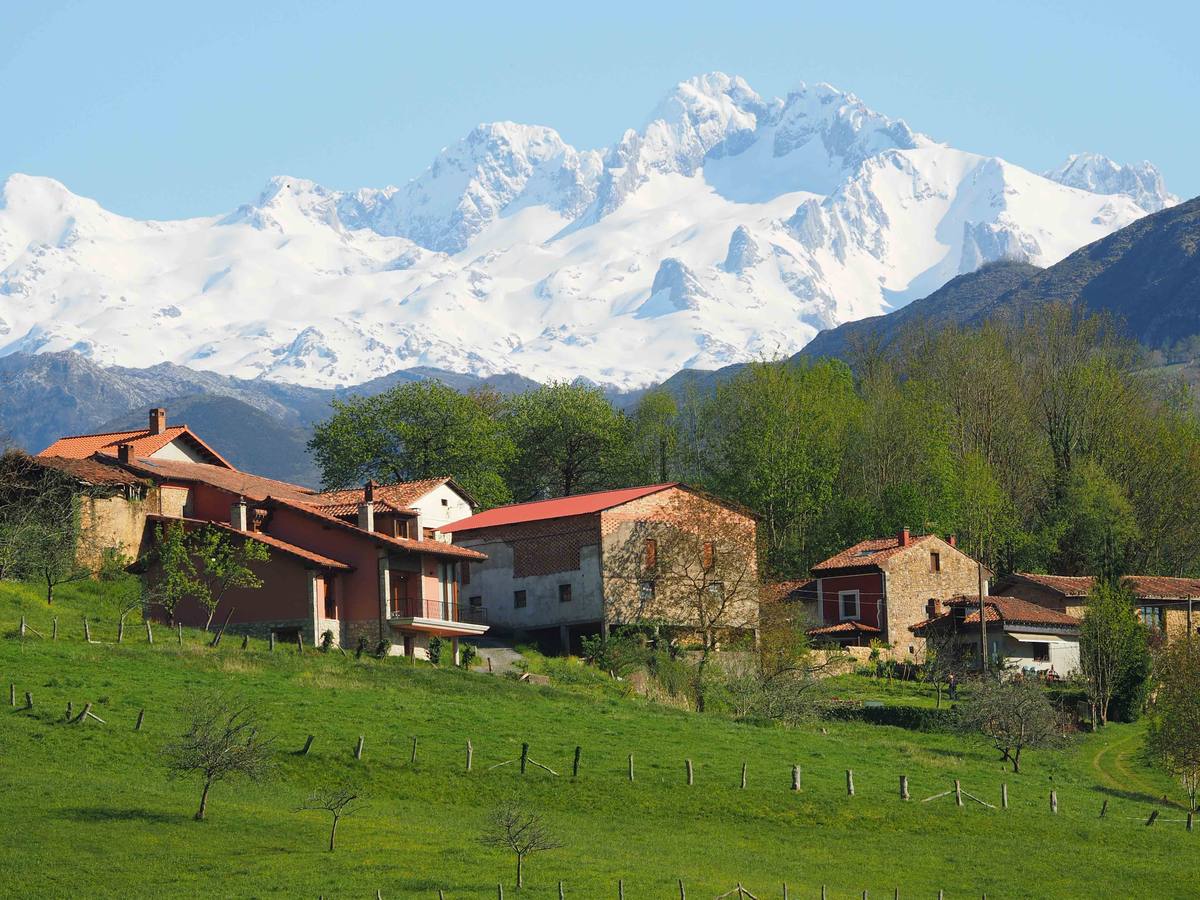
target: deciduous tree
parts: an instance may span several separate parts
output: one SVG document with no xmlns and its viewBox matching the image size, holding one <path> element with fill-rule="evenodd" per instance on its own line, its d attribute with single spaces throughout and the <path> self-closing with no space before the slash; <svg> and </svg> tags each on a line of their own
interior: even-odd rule
<svg viewBox="0 0 1200 900">
<path fill-rule="evenodd" d="M 560 848 L 564 844 L 553 832 L 541 814 L 532 811 L 520 800 L 510 799 L 497 806 L 490 815 L 481 842 L 486 846 L 497 847 L 512 852 L 516 859 L 516 887 L 524 886 L 524 872 L 523 867 L 526 855 Z"/>
</svg>

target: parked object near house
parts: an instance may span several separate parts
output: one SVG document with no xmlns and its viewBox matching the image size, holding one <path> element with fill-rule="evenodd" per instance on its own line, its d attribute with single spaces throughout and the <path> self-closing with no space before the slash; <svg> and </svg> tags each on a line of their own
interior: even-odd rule
<svg viewBox="0 0 1200 900">
<path fill-rule="evenodd" d="M 462 590 L 469 602 L 488 606 L 491 626 L 510 632 L 527 634 L 549 649 L 578 649 L 580 639 L 622 624 L 654 621 L 678 633 L 702 630 L 701 609 L 709 624 L 726 634 L 753 633 L 757 619 L 758 597 L 755 518 L 744 510 L 677 482 L 586 494 L 495 508 L 445 527 L 461 546 L 487 553 L 487 561 L 464 568 Z"/>
<path fill-rule="evenodd" d="M 459 565 L 484 562 L 485 555 L 453 544 L 439 527 L 472 512 L 473 500 L 448 477 L 381 486 L 372 482 L 359 489 L 322 492 L 236 470 L 185 427 L 167 428 L 165 411 L 153 410 L 149 432 L 122 433 L 113 447 L 112 435 L 78 436 L 57 441 L 38 460 L 51 467 L 86 465 L 130 479 L 146 491 L 140 500 L 126 499 L 124 543 L 151 568 L 158 530 L 174 524 L 187 530 L 218 527 L 232 540 L 255 540 L 268 548 L 270 560 L 251 565 L 264 586 L 230 589 L 212 616 L 215 622 L 229 621 L 229 631 L 300 640 L 312 647 L 329 631 L 335 645 L 346 647 L 364 642 L 373 652 L 382 644 L 390 652 L 425 658 L 430 637 L 448 638 L 456 655 L 458 638 L 479 636 L 488 630 L 484 607 L 459 605 Z M 176 620 L 203 626 L 209 612 L 186 602 L 175 611 Z"/>
<path fill-rule="evenodd" d="M 989 661 L 1004 660 L 1008 670 L 1040 674 L 1052 673 L 1065 678 L 1079 669 L 1079 638 L 1081 621 L 1076 617 L 1011 596 L 987 596 L 984 602 Z M 979 669 L 980 663 L 979 601 L 977 596 L 953 598 L 928 619 L 912 626 L 913 633 L 923 639 L 935 633 L 949 634 L 965 668 Z"/>
<path fill-rule="evenodd" d="M 805 587 L 806 601 L 814 604 L 814 619 L 818 624 L 807 632 L 814 641 L 862 647 L 877 639 L 893 646 L 893 654 L 901 658 L 920 654 L 924 639 L 913 633 L 910 627 L 930 617 L 934 604 L 962 595 L 979 594 L 980 564 L 959 549 L 953 535 L 947 541 L 935 535 L 914 536 L 905 528 L 892 537 L 862 541 L 812 567 L 813 585 Z M 983 569 L 984 593 L 992 573 Z M 815 599 L 808 600 L 808 594 L 815 590 Z"/>
<path fill-rule="evenodd" d="M 1122 585 L 1130 592 L 1137 607 L 1139 618 L 1152 630 L 1172 641 L 1188 634 L 1190 617 L 1192 633 L 1200 632 L 1200 579 L 1162 576 L 1130 575 L 1121 579 Z M 1005 594 L 1021 598 L 1050 609 L 1061 611 L 1080 619 L 1085 615 L 1089 595 L 1095 583 L 1095 576 L 1067 576 L 1030 573 L 1015 573 L 999 581 L 998 588 Z"/>
</svg>

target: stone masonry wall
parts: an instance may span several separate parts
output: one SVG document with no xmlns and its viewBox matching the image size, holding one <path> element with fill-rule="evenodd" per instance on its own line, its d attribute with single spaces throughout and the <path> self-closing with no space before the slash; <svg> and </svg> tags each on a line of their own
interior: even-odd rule
<svg viewBox="0 0 1200 900">
<path fill-rule="evenodd" d="M 887 625 L 885 639 L 894 645 L 896 652 L 903 656 L 911 649 L 914 654 L 923 652 L 924 640 L 915 636 L 909 627 L 928 618 L 928 601 L 932 598 L 944 601 L 960 595 L 975 596 L 978 592 L 978 573 L 976 561 L 936 536 L 914 539 L 915 543 L 907 550 L 886 560 Z M 931 571 L 931 551 L 940 554 L 940 572 Z"/>
</svg>

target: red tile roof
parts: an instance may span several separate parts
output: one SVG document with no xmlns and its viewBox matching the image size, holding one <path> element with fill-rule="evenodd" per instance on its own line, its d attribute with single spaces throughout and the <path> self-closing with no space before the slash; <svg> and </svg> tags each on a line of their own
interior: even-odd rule
<svg viewBox="0 0 1200 900">
<path fill-rule="evenodd" d="M 419 540 L 390 536 L 383 533 L 366 531 L 307 502 L 272 496 L 265 499 L 264 505 L 270 506 L 274 504 L 318 519 L 333 527 L 337 527 L 359 535 L 365 539 L 370 539 L 393 545 L 409 551 L 462 559 L 482 561 L 488 558 L 485 554 L 446 542 L 433 540 Z"/>
<path fill-rule="evenodd" d="M 837 624 L 812 628 L 805 633 L 809 636 L 828 636 L 862 634 L 880 634 L 881 632 L 879 628 L 857 621 L 846 621 Z"/>
<path fill-rule="evenodd" d="M 195 447 L 212 458 L 218 465 L 233 469 L 229 463 L 188 428 L 187 424 L 167 427 L 162 433 L 154 434 L 148 429 L 68 436 L 59 438 L 38 455 L 82 459 L 88 458 L 98 453 L 114 457 L 118 455 L 118 446 L 128 443 L 133 447 L 133 457 L 149 457 L 178 438 L 191 442 Z"/>
<path fill-rule="evenodd" d="M 375 485 L 373 491 L 377 511 L 381 502 L 389 505 L 396 510 L 407 510 L 423 497 L 440 486 L 449 483 L 465 497 L 466 493 L 454 483 L 450 477 L 438 477 L 405 482 Z M 342 511 L 333 514 L 340 515 L 357 510 L 359 505 L 364 501 L 364 488 L 355 488 L 346 490 L 328 491 L 317 493 L 310 502 L 324 509 L 337 509 Z"/>
<path fill-rule="evenodd" d="M 811 567 L 813 572 L 841 569 L 879 566 L 892 556 L 917 544 L 935 538 L 935 535 L 911 536 L 908 545 L 901 545 L 899 536 L 864 540 Z"/>
<path fill-rule="evenodd" d="M 440 528 L 443 532 L 457 532 L 536 521 L 597 513 L 664 490 L 682 485 L 675 482 L 575 495 L 555 499 L 516 504 L 494 508 Z"/>
<path fill-rule="evenodd" d="M 156 515 L 148 515 L 147 520 L 166 523 L 178 522 L 190 528 L 211 526 L 240 537 L 257 542 L 289 555 L 326 568 L 338 570 L 350 570 L 354 568 L 345 563 L 286 542 L 263 532 L 242 531 L 223 523 L 187 518 Z"/>
<path fill-rule="evenodd" d="M 798 580 L 768 584 L 763 586 L 762 592 L 764 601 L 795 601 L 800 602 L 811 601 L 815 602 L 817 598 L 817 588 L 815 579 Z"/>
<path fill-rule="evenodd" d="M 124 466 L 133 472 L 160 480 L 194 482 L 210 485 L 236 495 L 240 495 L 252 500 L 262 500 L 269 496 L 283 496 L 295 499 L 306 499 L 314 496 L 314 492 L 308 488 L 215 465 L 170 460 L 137 458 Z"/>
<path fill-rule="evenodd" d="M 1122 584 L 1130 590 L 1137 599 L 1150 600 L 1182 600 L 1190 598 L 1200 598 L 1200 579 L 1180 577 L 1136 575 L 1122 577 Z M 1065 576 L 1030 573 L 1015 573 L 1016 577 L 1045 587 L 1069 598 L 1084 598 L 1088 596 L 1095 582 L 1094 576 Z"/>
<path fill-rule="evenodd" d="M 988 624 L 995 623 L 1004 626 L 1050 627 L 1059 628 L 1078 628 L 1082 622 L 1077 618 L 1016 597 L 999 596 L 985 597 L 985 617 Z M 979 624 L 978 597 L 959 597 L 947 601 L 947 606 L 965 608 L 966 614 L 957 623 L 964 625 Z M 910 630 L 918 633 L 933 624 L 953 620 L 955 613 L 950 611 L 910 626 Z"/>
<path fill-rule="evenodd" d="M 130 485 L 140 483 L 140 479 L 121 468 L 91 459 L 77 459 L 66 457 L 39 456 L 30 458 L 37 465 L 62 472 L 82 483 L 93 485 Z"/>
</svg>

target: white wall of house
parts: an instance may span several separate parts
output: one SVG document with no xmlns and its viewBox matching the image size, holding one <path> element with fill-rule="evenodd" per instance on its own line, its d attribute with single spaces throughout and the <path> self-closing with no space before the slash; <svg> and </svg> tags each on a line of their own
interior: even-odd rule
<svg viewBox="0 0 1200 900">
<path fill-rule="evenodd" d="M 413 506 L 419 513 L 421 527 L 439 529 L 443 526 L 469 517 L 473 511 L 468 501 L 448 484 L 443 484 L 421 497 Z M 448 540 L 449 535 L 442 536 Z"/>
<path fill-rule="evenodd" d="M 1009 671 L 1014 672 L 1031 669 L 1039 673 L 1047 672 L 1052 668 L 1057 675 L 1065 677 L 1079 670 L 1079 650 L 1077 637 L 1058 634 L 1039 634 L 1031 632 L 1014 632 L 1021 635 L 1021 639 L 1015 638 L 1011 632 L 990 631 L 987 638 L 992 658 L 999 654 L 1003 656 Z M 965 655 L 977 665 L 978 661 L 978 636 L 960 635 L 959 642 L 965 649 Z M 1048 658 L 1038 659 L 1039 655 L 1047 655 Z"/>
<path fill-rule="evenodd" d="M 194 463 L 210 463 L 210 459 L 205 457 L 185 442 L 177 438 L 151 454 L 151 458 Z"/>
</svg>

